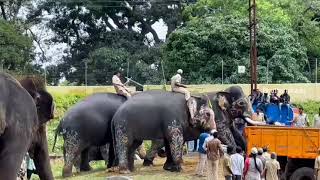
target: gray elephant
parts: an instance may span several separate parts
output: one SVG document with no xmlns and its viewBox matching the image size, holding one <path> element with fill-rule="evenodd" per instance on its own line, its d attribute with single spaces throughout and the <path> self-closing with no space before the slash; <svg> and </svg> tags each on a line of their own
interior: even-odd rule
<svg viewBox="0 0 320 180">
<path fill-rule="evenodd" d="M 213 110 L 215 114 L 215 120 L 218 132 L 218 136 L 222 143 L 235 146 L 239 146 L 246 150 L 246 142 L 244 138 L 234 125 L 232 121 L 236 118 L 241 118 L 248 122 L 248 124 L 256 124 L 251 120 L 252 112 L 252 108 L 248 98 L 245 95 L 241 87 L 239 86 L 232 86 L 221 92 L 214 92 L 205 94 L 210 100 Z M 153 160 L 160 149 L 164 147 L 164 143 L 162 139 L 152 141 L 151 147 L 147 154 L 143 164 L 144 166 L 148 166 L 153 164 Z M 189 130 L 189 136 L 184 139 L 187 141 L 196 140 L 202 132 L 196 129 Z"/>
<path fill-rule="evenodd" d="M 163 91 L 146 91 L 136 95 L 124 103 L 118 110 L 114 116 L 112 122 L 112 128 L 115 144 L 117 157 L 119 158 L 119 167 L 120 173 L 128 173 L 134 169 L 134 163 L 133 159 L 135 150 L 139 147 L 143 140 L 154 140 L 163 139 L 167 150 L 170 149 L 170 151 L 166 151 L 167 155 L 167 160 L 164 166 L 164 169 L 172 171 L 180 171 L 181 169 L 182 153 L 183 143 L 189 129 L 210 130 L 213 128 L 213 117 L 209 117 L 207 113 L 199 113 L 208 110 L 208 101 L 207 97 L 192 97 L 192 103 L 197 110 L 195 113 L 195 118 L 191 120 L 186 101 L 183 94 Z"/>
<path fill-rule="evenodd" d="M 4 73 L 0 73 L 0 170 L 0 180 L 16 180 L 23 158 L 28 151 L 34 160 L 40 179 L 52 180 L 53 176 L 51 170 L 47 144 L 46 129 L 46 122 L 53 118 L 53 105 L 54 107 L 52 96 L 46 91 L 44 82 L 37 78 L 31 77 L 24 78 L 19 83 L 16 79 L 9 75 Z"/>
<path fill-rule="evenodd" d="M 115 159 L 112 135 L 111 132 L 111 121 L 114 114 L 119 107 L 126 101 L 126 97 L 111 93 L 100 93 L 89 96 L 72 107 L 64 116 L 57 128 L 54 143 L 54 147 L 58 133 L 59 134 L 63 135 L 64 141 L 63 149 L 64 151 L 64 166 L 62 174 L 65 177 L 72 175 L 72 166 L 80 167 L 80 171 L 87 171 L 91 170 L 89 163 L 89 151 L 91 147 L 94 152 L 96 147 L 104 146 L 105 144 L 109 144 L 108 163 L 108 169 L 113 165 Z"/>
</svg>

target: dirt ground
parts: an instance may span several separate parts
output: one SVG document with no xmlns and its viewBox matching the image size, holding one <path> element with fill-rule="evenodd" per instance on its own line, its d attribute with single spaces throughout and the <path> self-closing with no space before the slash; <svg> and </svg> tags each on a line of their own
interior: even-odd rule
<svg viewBox="0 0 320 180">
<path fill-rule="evenodd" d="M 165 158 L 157 158 L 155 161 L 155 165 L 151 167 L 146 167 L 142 166 L 142 161 L 135 161 L 136 172 L 127 175 L 135 180 L 192 180 L 206 180 L 206 177 L 201 178 L 195 175 L 195 171 L 197 164 L 199 158 L 195 155 L 184 156 L 183 171 L 179 173 L 168 172 L 162 169 L 163 163 L 164 165 Z M 105 179 L 110 176 L 118 175 L 120 174 L 108 172 L 102 167 L 94 168 L 94 170 L 87 173 L 74 173 L 73 177 L 66 179 L 75 180 L 100 180 Z M 61 175 L 62 161 L 57 159 L 53 164 L 55 179 L 62 179 Z M 222 176 L 221 164 L 219 174 L 221 180 L 224 179 Z"/>
</svg>

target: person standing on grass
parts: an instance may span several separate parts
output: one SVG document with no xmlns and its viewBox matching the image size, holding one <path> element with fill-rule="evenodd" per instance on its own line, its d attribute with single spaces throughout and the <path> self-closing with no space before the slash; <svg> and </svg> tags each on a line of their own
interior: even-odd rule
<svg viewBox="0 0 320 180">
<path fill-rule="evenodd" d="M 228 153 L 224 154 L 223 163 L 223 171 L 225 179 L 226 180 L 231 180 L 233 179 L 233 175 L 231 167 L 231 159 L 230 155 L 231 156 L 233 152 L 233 146 L 227 146 L 227 152 Z"/>
<path fill-rule="evenodd" d="M 274 153 L 271 153 L 271 159 L 266 162 L 265 170 L 264 174 L 266 175 L 266 180 L 279 180 L 280 174 L 280 165 L 278 161 L 276 159 L 276 153 L 272 152 Z"/>
<path fill-rule="evenodd" d="M 320 149 L 318 149 L 318 155 L 315 160 L 314 171 L 314 175 L 316 180 L 320 180 Z"/>
<path fill-rule="evenodd" d="M 232 155 L 231 155 L 230 159 L 231 157 L 231 167 L 233 174 L 233 179 L 236 180 L 242 180 L 243 171 L 244 167 L 244 158 L 242 154 L 242 148 L 238 146 L 236 148 L 236 153 Z"/>
<path fill-rule="evenodd" d="M 263 149 L 262 148 L 258 148 L 258 153 L 257 158 L 261 160 L 263 165 L 263 169 L 264 169 L 266 164 L 266 160 L 263 156 Z M 264 174 L 261 178 L 262 180 L 266 179 L 265 178 Z"/>
<path fill-rule="evenodd" d="M 247 159 L 246 160 L 244 170 L 244 174 L 245 180 L 261 180 L 261 176 L 263 172 L 263 165 L 262 161 L 258 158 L 257 157 L 258 150 L 255 147 L 251 149 L 251 153 Z"/>
<path fill-rule="evenodd" d="M 207 154 L 208 161 L 207 175 L 207 180 L 218 180 L 219 160 L 223 155 L 223 151 L 220 140 L 217 138 L 218 134 L 219 133 L 215 132 L 213 134 L 213 139 L 209 140 L 206 144 L 203 144 L 207 146 L 203 148 L 206 150 Z M 210 138 L 209 136 L 206 140 Z"/>
<path fill-rule="evenodd" d="M 205 133 L 201 133 L 199 137 L 199 146 L 198 150 L 199 156 L 199 160 L 196 171 L 196 175 L 199 176 L 204 177 L 205 175 L 205 171 L 207 164 L 207 156 L 206 151 L 203 147 L 203 145 L 205 141 L 206 138 L 210 136 L 211 135 L 207 132 L 203 132 Z"/>
<path fill-rule="evenodd" d="M 268 151 L 268 147 L 263 147 L 263 152 L 262 156 L 267 160 L 270 160 L 271 158 L 271 156 L 269 152 Z"/>
</svg>

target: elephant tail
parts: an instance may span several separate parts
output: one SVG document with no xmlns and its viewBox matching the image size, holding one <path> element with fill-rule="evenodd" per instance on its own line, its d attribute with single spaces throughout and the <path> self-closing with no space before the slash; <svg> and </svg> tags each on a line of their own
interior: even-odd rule
<svg viewBox="0 0 320 180">
<path fill-rule="evenodd" d="M 1 103 L 0 101 L 0 135 L 4 133 L 6 126 L 6 115 L 5 117 L 6 113 L 5 108 Z"/>
<path fill-rule="evenodd" d="M 58 134 L 61 134 L 62 132 L 62 125 L 63 119 L 62 119 L 57 127 L 55 131 L 54 141 L 52 149 L 52 152 L 54 152 L 55 147 Z"/>
</svg>

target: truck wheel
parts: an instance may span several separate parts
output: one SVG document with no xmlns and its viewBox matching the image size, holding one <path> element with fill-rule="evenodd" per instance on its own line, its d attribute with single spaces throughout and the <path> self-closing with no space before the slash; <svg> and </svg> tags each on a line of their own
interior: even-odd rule
<svg viewBox="0 0 320 180">
<path fill-rule="evenodd" d="M 307 167 L 304 167 L 300 168 L 294 171 L 294 172 L 291 176 L 290 180 L 314 180 L 314 170 L 311 168 Z"/>
</svg>

